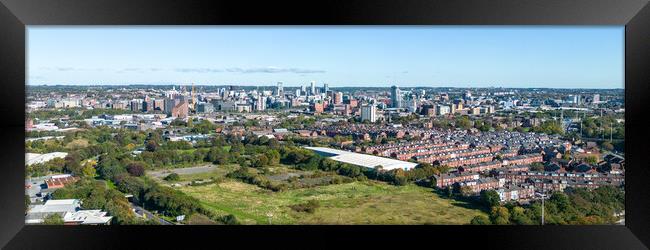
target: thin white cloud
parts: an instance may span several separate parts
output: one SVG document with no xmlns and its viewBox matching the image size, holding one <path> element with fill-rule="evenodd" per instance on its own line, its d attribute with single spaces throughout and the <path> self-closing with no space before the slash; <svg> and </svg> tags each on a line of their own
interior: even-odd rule
<svg viewBox="0 0 650 250">
<path fill-rule="evenodd" d="M 220 68 L 178 68 L 168 69 L 166 70 L 184 73 L 218 73 L 222 72 L 247 74 L 266 73 L 284 73 L 305 74 L 326 73 L 326 71 L 318 69 L 291 68 L 287 68 L 268 66 L 270 67 L 262 67 L 246 68 L 234 67 L 222 69 Z M 100 68 L 88 68 L 66 67 L 41 67 L 40 70 L 51 71 L 102 71 L 107 70 Z M 166 69 L 151 67 L 153 68 L 147 68 L 130 67 L 113 70 L 118 73 L 133 72 L 139 73 L 152 72 L 165 71 Z"/>
</svg>

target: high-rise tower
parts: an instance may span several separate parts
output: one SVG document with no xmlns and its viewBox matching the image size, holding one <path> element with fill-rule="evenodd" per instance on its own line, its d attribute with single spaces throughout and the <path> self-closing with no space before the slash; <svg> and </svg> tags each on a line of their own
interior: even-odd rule
<svg viewBox="0 0 650 250">
<path fill-rule="evenodd" d="M 278 82 L 277 85 L 276 91 L 276 95 L 281 97 L 284 96 L 283 88 L 283 84 L 282 82 Z"/>
<path fill-rule="evenodd" d="M 394 84 L 391 88 L 391 104 L 392 108 L 401 108 L 402 106 L 402 97 L 400 91 L 400 89 L 395 85 Z"/>
</svg>

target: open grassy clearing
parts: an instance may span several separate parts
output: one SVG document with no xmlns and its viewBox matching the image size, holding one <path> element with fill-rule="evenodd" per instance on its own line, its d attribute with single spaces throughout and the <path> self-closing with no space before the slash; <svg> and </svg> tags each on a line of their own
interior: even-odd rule
<svg viewBox="0 0 650 250">
<path fill-rule="evenodd" d="M 180 181 L 190 181 L 195 180 L 208 179 L 212 177 L 224 177 L 227 173 L 236 169 L 239 166 L 235 164 L 229 165 L 217 165 L 205 164 L 205 165 L 183 168 L 161 169 L 160 170 L 148 171 L 146 173 L 147 175 L 158 179 L 162 179 L 166 176 L 172 173 L 177 173 L 181 177 Z"/>
<path fill-rule="evenodd" d="M 228 173 L 234 170 L 239 166 L 235 164 L 231 165 L 220 165 L 216 166 L 216 168 L 211 170 L 207 172 L 190 174 L 179 174 L 180 178 L 180 181 L 187 181 L 198 180 L 209 179 L 212 177 L 216 178 L 221 177 L 223 177 Z"/>
<path fill-rule="evenodd" d="M 209 209 L 220 215 L 232 214 L 245 224 L 268 224 L 268 214 L 272 214 L 272 224 L 467 224 L 474 216 L 484 213 L 476 209 L 465 208 L 465 204 L 452 200 L 441 198 L 430 189 L 413 185 L 401 186 L 393 186 L 382 182 L 368 181 L 291 190 L 274 193 L 256 186 L 233 180 L 228 180 L 222 183 L 203 186 L 186 186 L 178 189 L 197 198 Z M 294 211 L 288 206 L 305 203 L 314 199 L 319 201 L 320 207 L 312 214 Z"/>
</svg>

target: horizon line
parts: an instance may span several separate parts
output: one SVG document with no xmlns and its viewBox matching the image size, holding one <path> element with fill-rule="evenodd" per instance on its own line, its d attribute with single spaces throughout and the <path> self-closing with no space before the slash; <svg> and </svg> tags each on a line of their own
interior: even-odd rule
<svg viewBox="0 0 650 250">
<path fill-rule="evenodd" d="M 492 88 L 515 89 L 588 89 L 611 90 L 625 89 L 624 87 L 616 88 L 605 88 L 573 87 L 518 87 L 496 86 L 484 86 L 480 87 L 478 86 L 474 87 L 470 86 L 466 87 L 438 86 L 403 86 L 392 84 L 384 87 L 370 86 L 327 86 L 330 88 L 390 88 L 395 85 L 399 88 L 446 88 L 459 89 L 468 88 L 487 89 Z M 180 84 L 168 83 L 123 83 L 119 84 L 26 84 L 26 86 L 39 87 L 60 87 L 64 86 L 85 87 L 100 87 L 104 86 L 108 87 L 131 86 L 189 86 L 193 83 L 184 83 Z M 232 87 L 230 86 L 245 87 L 269 87 L 273 88 L 278 86 L 276 85 L 249 85 L 227 84 L 194 84 L 194 86 Z M 306 84 L 306 85 L 291 86 L 283 85 L 283 87 L 294 88 L 299 88 L 303 86 L 308 87 L 310 86 Z M 316 88 L 322 88 L 322 82 L 320 85 Z"/>
</svg>

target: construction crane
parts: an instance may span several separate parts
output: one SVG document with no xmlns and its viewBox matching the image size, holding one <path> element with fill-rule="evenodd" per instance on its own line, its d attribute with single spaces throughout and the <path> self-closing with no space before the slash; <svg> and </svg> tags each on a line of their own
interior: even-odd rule
<svg viewBox="0 0 650 250">
<path fill-rule="evenodd" d="M 191 107 L 194 112 L 195 110 L 196 102 L 195 97 L 196 93 L 195 92 L 195 88 L 194 83 L 192 83 L 191 96 Z"/>
</svg>

